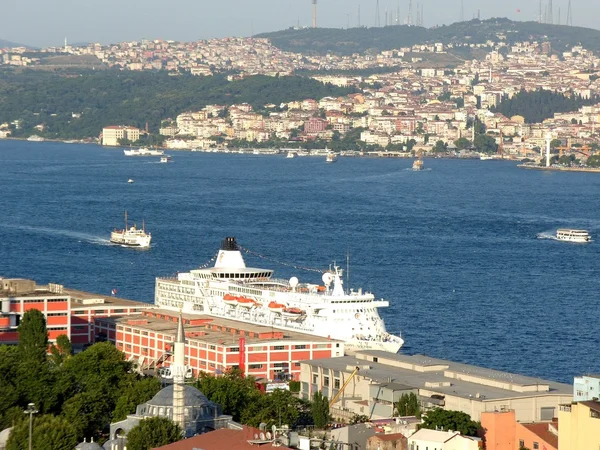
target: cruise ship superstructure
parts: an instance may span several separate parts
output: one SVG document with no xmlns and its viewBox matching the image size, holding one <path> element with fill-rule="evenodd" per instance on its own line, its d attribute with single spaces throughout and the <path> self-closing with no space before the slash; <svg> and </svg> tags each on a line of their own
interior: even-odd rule
<svg viewBox="0 0 600 450">
<path fill-rule="evenodd" d="M 341 270 L 336 267 L 322 274 L 322 285 L 299 282 L 295 276 L 287 280 L 272 278 L 273 270 L 246 267 L 240 248 L 232 236 L 224 240 L 216 257 L 214 267 L 197 269 L 178 274 L 176 278 L 156 278 L 155 305 L 166 309 L 213 316 L 281 329 L 301 332 L 344 341 L 346 351 L 361 349 L 373 349 L 396 353 L 404 343 L 402 338 L 388 333 L 377 308 L 390 306 L 388 301 L 375 299 L 374 294 L 360 290 L 344 291 Z"/>
</svg>

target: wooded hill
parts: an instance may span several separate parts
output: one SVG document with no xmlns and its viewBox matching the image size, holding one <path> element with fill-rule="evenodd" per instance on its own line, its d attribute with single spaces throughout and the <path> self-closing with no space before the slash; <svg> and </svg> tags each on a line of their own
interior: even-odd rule
<svg viewBox="0 0 600 450">
<path fill-rule="evenodd" d="M 13 130 L 13 136 L 28 136 L 33 133 L 52 139 L 78 139 L 97 136 L 106 125 L 128 125 L 143 128 L 148 124 L 151 132 L 156 133 L 162 120 L 173 118 L 184 111 L 198 111 L 208 104 L 231 105 L 237 103 L 250 103 L 257 111 L 269 104 L 279 105 L 293 100 L 347 95 L 355 90 L 320 83 L 312 79 L 300 77 L 281 77 L 253 76 L 242 80 L 230 81 L 223 74 L 208 77 L 185 75 L 171 76 L 166 72 L 123 72 L 115 70 L 93 71 L 82 73 L 25 71 L 21 74 L 8 71 L 0 74 L 0 123 L 21 120 L 21 128 Z M 42 133 L 32 128 L 40 124 L 46 125 Z"/>
<path fill-rule="evenodd" d="M 453 43 L 483 43 L 489 40 L 497 42 L 502 35 L 507 43 L 511 43 L 529 40 L 550 41 L 554 50 L 562 51 L 579 43 L 589 50 L 600 51 L 600 30 L 562 25 L 541 24 L 536 22 L 517 22 L 504 18 L 493 18 L 481 21 L 476 19 L 433 28 L 426 28 L 406 25 L 366 28 L 335 29 L 327 28 L 289 29 L 276 32 L 259 34 L 255 37 L 270 38 L 274 45 L 285 51 L 320 54 L 333 53 L 346 55 L 371 51 L 377 52 L 411 46 L 415 44 L 441 42 L 446 44 Z"/>
</svg>

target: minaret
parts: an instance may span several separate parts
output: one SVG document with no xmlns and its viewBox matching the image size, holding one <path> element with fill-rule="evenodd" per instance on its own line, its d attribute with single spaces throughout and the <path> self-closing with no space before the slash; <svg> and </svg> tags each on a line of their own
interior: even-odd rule
<svg viewBox="0 0 600 450">
<path fill-rule="evenodd" d="M 551 134 L 547 134 L 546 137 L 546 167 L 550 167 L 550 156 L 551 142 L 551 138 L 552 138 Z"/>
<path fill-rule="evenodd" d="M 185 336 L 182 316 L 180 311 L 179 317 L 177 335 L 174 344 L 174 355 L 173 362 L 171 366 L 174 387 L 173 392 L 173 421 L 180 426 L 183 434 L 186 435 L 185 418 L 184 386 L 186 370 L 185 361 Z"/>
</svg>

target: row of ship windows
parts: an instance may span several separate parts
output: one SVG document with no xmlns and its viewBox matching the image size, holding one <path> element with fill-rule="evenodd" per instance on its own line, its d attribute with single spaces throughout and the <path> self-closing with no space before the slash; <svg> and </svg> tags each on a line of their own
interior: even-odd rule
<svg viewBox="0 0 600 450">
<path fill-rule="evenodd" d="M 185 295 L 180 293 L 173 293 L 169 292 L 167 293 L 163 293 L 161 294 L 162 298 L 173 299 L 178 300 L 189 301 L 193 301 L 193 297 L 189 295 Z"/>
<path fill-rule="evenodd" d="M 178 293 L 194 294 L 196 289 L 192 288 L 188 288 L 165 283 L 159 283 L 159 289 L 162 291 Z"/>
<path fill-rule="evenodd" d="M 370 299 L 364 300 L 360 300 L 356 299 L 358 300 L 342 301 L 331 300 L 330 303 L 334 304 L 339 303 L 339 304 L 350 303 L 368 303 L 373 301 Z"/>
<path fill-rule="evenodd" d="M 230 289 L 231 292 L 244 293 L 246 294 L 259 296 L 262 295 L 262 291 L 261 291 L 254 289 L 245 288 L 241 287 L 233 286 Z"/>
</svg>

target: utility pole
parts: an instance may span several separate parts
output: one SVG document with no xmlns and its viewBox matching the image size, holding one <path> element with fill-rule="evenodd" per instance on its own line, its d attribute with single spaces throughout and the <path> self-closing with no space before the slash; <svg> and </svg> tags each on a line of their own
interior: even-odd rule
<svg viewBox="0 0 600 450">
<path fill-rule="evenodd" d="M 28 407 L 27 408 L 24 412 L 25 414 L 29 414 L 29 450 L 32 450 L 32 437 L 33 423 L 32 419 L 33 415 L 39 412 L 35 407 L 35 403 L 28 403 Z"/>
</svg>

